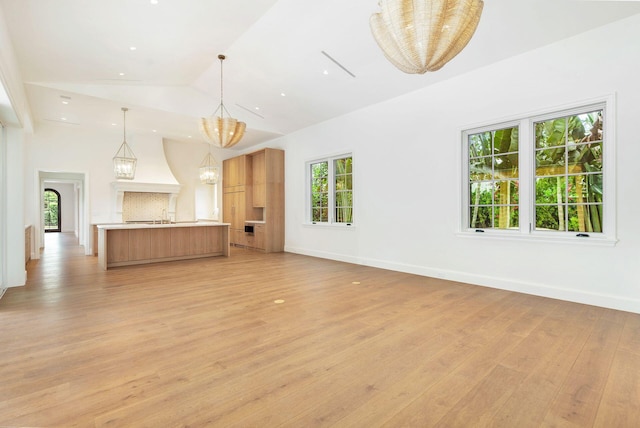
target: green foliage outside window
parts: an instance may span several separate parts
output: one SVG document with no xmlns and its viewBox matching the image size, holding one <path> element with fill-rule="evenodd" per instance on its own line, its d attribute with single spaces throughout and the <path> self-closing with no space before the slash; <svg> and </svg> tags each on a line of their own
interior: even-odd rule
<svg viewBox="0 0 640 428">
<path fill-rule="evenodd" d="M 328 222 L 328 209 L 329 204 L 328 199 L 328 186 L 329 182 L 328 173 L 328 161 L 316 163 L 311 165 L 311 214 L 313 222 Z"/>
<path fill-rule="evenodd" d="M 44 195 L 44 226 L 45 230 L 59 230 L 59 195 L 57 192 L 50 190 L 45 190 Z"/>
<path fill-rule="evenodd" d="M 334 160 L 335 181 L 336 223 L 352 223 L 353 207 L 353 188 L 352 165 L 352 157 Z"/>
<path fill-rule="evenodd" d="M 603 133 L 602 109 L 592 112 L 548 120 L 535 124 L 535 161 L 536 168 L 535 223 L 536 229 L 581 232 L 602 232 L 603 210 Z"/>
<path fill-rule="evenodd" d="M 311 198 L 311 222 L 353 223 L 353 172 L 352 157 L 348 157 L 331 159 L 310 164 Z M 328 214 L 333 213 L 332 219 Z"/>
<path fill-rule="evenodd" d="M 471 134 L 468 139 L 469 147 L 469 227 L 480 229 L 491 228 L 502 229 L 517 228 L 519 224 L 519 214 L 518 210 L 519 196 L 519 179 L 518 157 L 519 143 L 517 126 L 503 129 Z"/>
</svg>

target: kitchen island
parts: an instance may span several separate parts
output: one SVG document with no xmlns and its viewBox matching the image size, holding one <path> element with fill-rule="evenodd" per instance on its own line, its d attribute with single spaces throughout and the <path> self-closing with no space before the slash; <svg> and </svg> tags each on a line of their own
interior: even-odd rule
<svg viewBox="0 0 640 428">
<path fill-rule="evenodd" d="M 98 264 L 105 270 L 113 267 L 217 256 L 229 256 L 229 224 L 213 222 L 191 222 L 189 223 L 157 224 L 120 224 L 98 225 Z"/>
</svg>

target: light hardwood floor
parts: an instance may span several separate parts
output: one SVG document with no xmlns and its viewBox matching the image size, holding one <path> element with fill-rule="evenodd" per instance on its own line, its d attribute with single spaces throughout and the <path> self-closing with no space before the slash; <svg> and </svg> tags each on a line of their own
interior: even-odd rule
<svg viewBox="0 0 640 428">
<path fill-rule="evenodd" d="M 68 234 L 47 235 L 47 247 L 41 259 L 29 262 L 27 287 L 10 289 L 0 301 L 0 426 L 247 427 L 302 427 L 325 426 L 354 427 L 480 427 L 484 426 L 517 427 L 559 426 L 640 427 L 640 315 L 284 253 L 263 254 L 235 248 L 230 258 L 202 259 L 100 271 L 96 257 L 87 257 Z"/>
</svg>

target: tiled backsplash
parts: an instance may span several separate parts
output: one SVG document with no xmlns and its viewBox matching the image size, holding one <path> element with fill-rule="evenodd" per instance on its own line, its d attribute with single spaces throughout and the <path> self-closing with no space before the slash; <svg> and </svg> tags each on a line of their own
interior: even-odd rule
<svg viewBox="0 0 640 428">
<path fill-rule="evenodd" d="M 123 222 L 130 221 L 145 221 L 162 219 L 163 213 L 168 220 L 169 194 L 165 193 L 133 192 L 124 192 L 122 208 L 122 218 Z"/>
</svg>

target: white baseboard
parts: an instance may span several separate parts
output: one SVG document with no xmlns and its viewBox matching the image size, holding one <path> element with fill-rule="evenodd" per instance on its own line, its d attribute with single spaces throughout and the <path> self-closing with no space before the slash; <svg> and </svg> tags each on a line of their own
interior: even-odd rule
<svg viewBox="0 0 640 428">
<path fill-rule="evenodd" d="M 334 260 L 423 276 L 465 283 L 544 297 L 636 313 L 640 313 L 640 299 L 623 298 L 618 296 L 584 291 L 536 283 L 493 276 L 480 275 L 467 272 L 439 269 L 382 260 L 361 258 L 334 253 L 317 251 L 300 248 L 285 247 L 285 251 L 298 254 Z"/>
<path fill-rule="evenodd" d="M 319 258 L 323 258 L 332 260 L 345 262 L 355 264 L 363 264 L 359 258 L 344 255 L 336 253 L 323 252 L 298 248 L 289 247 L 285 246 L 284 251 L 287 252 L 310 256 Z"/>
</svg>

